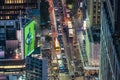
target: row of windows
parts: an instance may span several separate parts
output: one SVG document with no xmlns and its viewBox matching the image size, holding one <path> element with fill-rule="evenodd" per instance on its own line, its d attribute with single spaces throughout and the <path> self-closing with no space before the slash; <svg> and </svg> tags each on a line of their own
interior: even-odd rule
<svg viewBox="0 0 120 80">
<path fill-rule="evenodd" d="M 9 40 L 15 40 L 16 38 L 16 34 L 15 30 L 6 30 L 6 39 Z"/>
<path fill-rule="evenodd" d="M 24 3 L 37 3 L 37 0 L 5 0 L 4 3 L 7 4 L 16 4 L 21 3 L 19 4 Z"/>
<path fill-rule="evenodd" d="M 13 16 L 14 15 L 8 16 L 0 16 L 0 20 L 7 20 L 12 19 L 16 19 L 18 15 L 13 14 L 15 15 Z"/>
<path fill-rule="evenodd" d="M 18 5 L 20 4 L 10 5 L 6 5 L 0 6 L 1 11 L 2 10 L 7 9 L 26 9 L 26 7 L 30 8 L 28 7 L 32 8 L 36 8 L 37 6 L 37 4 L 30 3 L 32 4 L 22 4 Z"/>
<path fill-rule="evenodd" d="M 95 1 L 93 4 L 93 25 L 96 24 L 94 25 L 99 24 L 100 24 L 100 18 L 101 14 L 100 16 L 101 12 L 101 9 L 100 11 L 101 7 L 101 3 Z"/>
<path fill-rule="evenodd" d="M 100 23 L 100 18 L 93 18 L 93 25 L 101 24 Z"/>
<path fill-rule="evenodd" d="M 25 3 L 27 1 L 23 0 L 5 0 L 5 4 L 9 4 L 20 3 Z"/>
<path fill-rule="evenodd" d="M 12 11 L 0 11 L 0 14 L 7 15 L 8 14 L 20 14 L 20 11 L 16 10 L 18 11 L 12 10 L 14 11 L 10 10 Z M 21 11 L 21 14 L 25 14 L 26 12 L 25 11 Z M 4 13 L 5 14 L 3 14 L 3 13 Z"/>
<path fill-rule="evenodd" d="M 12 6 L 8 5 L 8 7 L 6 4 L 5 6 L 1 6 L 1 9 L 24 9 L 26 5 L 22 6 L 24 5 L 16 5 Z"/>
</svg>

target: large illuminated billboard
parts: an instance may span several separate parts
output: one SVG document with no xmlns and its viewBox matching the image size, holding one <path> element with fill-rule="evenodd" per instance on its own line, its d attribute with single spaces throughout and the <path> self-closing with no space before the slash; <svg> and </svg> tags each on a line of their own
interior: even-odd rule
<svg viewBox="0 0 120 80">
<path fill-rule="evenodd" d="M 35 32 L 34 25 L 34 21 L 31 21 L 30 23 L 25 26 L 24 31 L 24 53 L 25 57 L 32 53 L 34 51 L 34 47 L 35 37 Z"/>
</svg>

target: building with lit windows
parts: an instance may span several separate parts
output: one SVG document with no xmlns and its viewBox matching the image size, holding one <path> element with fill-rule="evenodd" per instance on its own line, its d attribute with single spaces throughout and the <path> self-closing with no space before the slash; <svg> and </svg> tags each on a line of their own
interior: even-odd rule
<svg viewBox="0 0 120 80">
<path fill-rule="evenodd" d="M 39 8 L 39 4 L 40 4 L 39 0 L 0 0 L 0 20 L 4 20 L 9 19 L 14 20 L 18 18 L 21 10 L 21 14 L 24 16 L 28 15 L 27 14 L 26 9 L 34 9 Z"/>
<path fill-rule="evenodd" d="M 101 0 L 83 0 L 83 15 L 84 13 L 83 18 L 83 33 L 80 34 L 82 34 L 82 38 L 81 40 L 81 35 L 79 41 L 81 57 L 83 61 L 83 67 L 85 71 L 85 73 L 87 76 L 92 75 L 98 77 L 99 70 L 100 60 L 100 31 L 101 19 L 100 21 L 101 17 Z M 96 74 L 98 75 L 93 75 Z"/>
<path fill-rule="evenodd" d="M 23 36 L 21 35 L 24 35 L 21 29 L 20 28 L 20 21 L 18 20 L 0 20 L 0 64 L 1 62 L 0 67 L 0 74 L 23 74 L 25 71 L 25 57 L 23 51 L 24 50 L 23 47 L 24 47 L 23 42 Z M 27 19 L 26 21 L 28 21 Z"/>
<path fill-rule="evenodd" d="M 17 59 L 18 57 L 18 55 L 15 55 L 21 53 L 21 43 L 20 45 L 21 39 L 20 30 L 18 30 L 20 26 L 16 25 L 16 21 L 14 20 L 0 20 L 0 60 L 3 59 L 1 60 L 5 59 L 3 60 L 8 59 Z M 19 54 L 19 59 L 23 59 L 22 57 L 21 55 L 21 58 Z"/>
<path fill-rule="evenodd" d="M 15 61 L 11 60 L 8 60 L 0 62 L 0 75 L 4 75 L 5 73 L 5 75 L 10 74 L 15 74 L 15 75 L 19 74 L 20 75 L 25 74 L 25 60 L 13 60 Z"/>
<path fill-rule="evenodd" d="M 101 20 L 101 38 L 100 42 L 101 46 L 101 59 L 100 63 L 101 61 L 100 68 L 100 80 L 120 80 L 120 63 L 119 65 L 120 57 L 120 23 L 119 25 L 120 19 L 120 1 L 118 0 L 103 0 L 102 5 L 102 11 L 101 15 L 102 13 Z"/>
<path fill-rule="evenodd" d="M 30 18 L 28 21 L 28 14 L 30 15 L 29 16 L 36 14 L 35 17 L 36 15 L 40 15 L 39 12 L 39 7 L 40 1 L 38 0 L 0 0 L 0 63 L 4 63 L 4 62 L 7 64 L 0 64 L 0 72 L 4 74 L 9 74 L 9 72 L 13 74 L 15 74 L 18 72 L 24 72 L 24 70 L 25 58 L 24 49 L 24 45 L 23 40 L 25 40 L 23 34 L 24 36 L 23 27 L 28 23 L 30 22 L 27 22 L 31 20 Z M 10 68 L 14 69 L 12 70 L 7 70 L 6 66 L 13 66 Z M 29 12 L 33 10 L 32 9 L 36 10 L 38 12 L 36 13 L 30 13 Z M 24 66 L 24 67 L 22 67 L 20 68 L 22 69 L 15 68 L 14 66 L 20 66 L 18 65 Z M 37 20 L 36 23 L 37 25 Z M 17 63 L 15 62 L 18 61 Z M 11 72 L 13 71 L 13 73 Z M 20 70 L 22 71 L 19 71 Z M 14 72 L 15 70 L 15 73 Z"/>
<path fill-rule="evenodd" d="M 37 55 L 37 56 L 33 54 L 33 55 L 27 57 L 26 60 L 26 80 L 49 80 L 47 79 L 48 77 L 48 64 L 47 66 L 48 62 L 46 59 L 39 58 L 41 57 Z"/>
<path fill-rule="evenodd" d="M 101 22 L 101 2 L 102 0 L 87 0 L 87 12 L 88 12 L 88 17 L 89 17 L 90 25 L 91 27 L 94 27 L 94 28 L 100 28 L 100 22 Z M 96 27 L 95 27 L 96 26 Z M 97 27 L 98 26 L 98 27 Z"/>
</svg>

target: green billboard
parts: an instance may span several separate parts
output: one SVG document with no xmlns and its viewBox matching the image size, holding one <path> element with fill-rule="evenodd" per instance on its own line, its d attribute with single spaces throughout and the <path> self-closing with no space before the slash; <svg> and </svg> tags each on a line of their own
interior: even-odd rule
<svg viewBox="0 0 120 80">
<path fill-rule="evenodd" d="M 35 37 L 35 32 L 34 25 L 34 21 L 31 21 L 30 23 L 25 26 L 24 31 L 24 53 L 25 57 L 32 53 L 34 51 L 34 47 Z"/>
</svg>

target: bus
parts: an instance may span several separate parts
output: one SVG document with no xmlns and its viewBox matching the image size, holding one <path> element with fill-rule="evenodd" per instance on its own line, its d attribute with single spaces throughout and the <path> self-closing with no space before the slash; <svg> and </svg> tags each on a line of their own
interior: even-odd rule
<svg viewBox="0 0 120 80">
<path fill-rule="evenodd" d="M 71 21 L 68 21 L 68 28 L 71 29 L 73 28 L 72 25 Z"/>
<path fill-rule="evenodd" d="M 60 46 L 59 42 L 57 38 L 55 38 L 55 49 L 56 51 L 60 51 Z"/>
<path fill-rule="evenodd" d="M 69 31 L 69 37 L 73 37 L 73 33 L 74 35 L 73 30 L 74 29 L 69 29 L 68 33 Z"/>
</svg>

